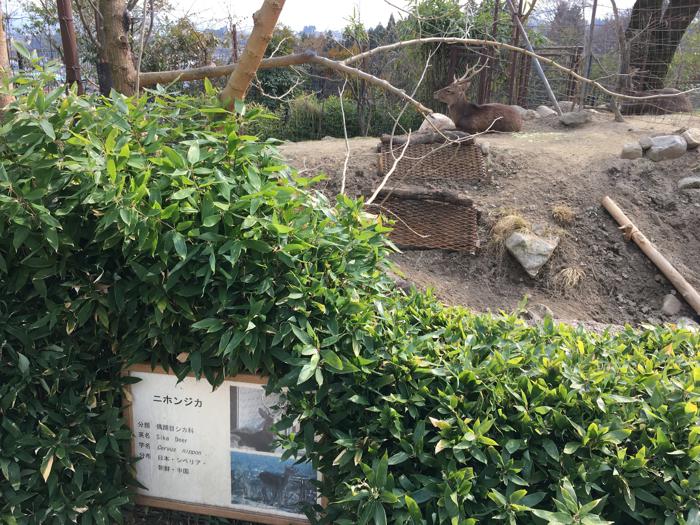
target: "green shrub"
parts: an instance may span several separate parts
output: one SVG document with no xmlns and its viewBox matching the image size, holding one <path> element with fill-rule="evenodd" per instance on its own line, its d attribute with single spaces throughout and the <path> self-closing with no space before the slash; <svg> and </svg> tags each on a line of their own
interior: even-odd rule
<svg viewBox="0 0 700 525">
<path fill-rule="evenodd" d="M 376 302 L 377 314 L 364 323 L 353 324 L 335 344 L 336 362 L 323 368 L 323 381 L 304 392 L 295 387 L 296 377 L 286 382 L 291 413 L 301 416 L 301 433 L 287 444 L 292 452 L 305 447 L 324 476 L 323 492 L 329 501 L 327 523 L 347 524 L 384 523 L 589 523 L 697 523 L 700 505 L 700 372 L 698 336 L 662 328 L 598 335 L 545 321 L 544 326 L 529 327 L 514 316 L 493 317 L 440 306 L 432 296 L 415 295 L 408 300 Z M 322 342 L 334 337 L 331 332 L 317 328 L 315 337 Z"/>
<path fill-rule="evenodd" d="M 321 124 L 321 136 L 329 136 L 339 138 L 344 138 L 343 119 L 343 110 L 345 113 L 345 121 L 348 137 L 355 137 L 361 134 L 358 119 L 357 106 L 356 102 L 344 96 L 343 105 L 342 110 L 339 96 L 330 96 L 321 102 L 322 111 Z"/>
<path fill-rule="evenodd" d="M 320 488 L 330 504 L 321 522 L 342 524 L 543 523 L 698 523 L 700 489 L 699 336 L 663 328 L 599 335 L 546 323 L 530 328 L 512 316 L 493 317 L 440 306 L 431 295 L 401 296 L 387 277 L 386 227 L 363 214 L 362 203 L 340 196 L 335 206 L 284 167 L 269 146 L 239 132 L 261 115 L 259 109 L 233 114 L 218 107 L 210 85 L 206 101 L 155 91 L 140 99 L 80 97 L 60 89 L 45 93 L 41 82 L 17 78 L 17 100 L 6 113 L 0 134 L 0 518 L 4 523 L 119 523 L 129 481 L 128 433 L 119 415 L 122 366 L 139 361 L 163 365 L 182 377 L 190 371 L 214 384 L 242 371 L 270 374 L 273 388 L 285 390 L 287 414 L 279 428 L 299 422 L 301 431 L 286 438 L 287 454 L 304 453 L 325 476 Z M 187 351 L 184 364 L 175 357 Z"/>
<path fill-rule="evenodd" d="M 129 434 L 119 414 L 122 365 L 145 361 L 173 368 L 181 377 L 191 371 L 214 384 L 242 370 L 284 376 L 289 366 L 282 357 L 331 312 L 341 320 L 356 313 L 360 297 L 384 294 L 388 286 L 382 268 L 386 247 L 380 226 L 361 218 L 361 204 L 343 198 L 334 208 L 320 195 L 306 190 L 307 180 L 293 180 L 268 145 L 238 133 L 240 124 L 256 117 L 255 109 L 244 119 L 221 109 L 210 89 L 208 102 L 156 91 L 138 99 L 66 96 L 62 87 L 45 94 L 43 83 L 23 78 L 16 82 L 18 99 L 8 110 L 0 130 L 0 412 L 0 521 L 4 523 L 104 523 L 120 521 L 120 509 L 128 502 Z M 185 364 L 174 358 L 182 352 L 190 352 Z"/>
<path fill-rule="evenodd" d="M 288 103 L 284 125 L 283 136 L 278 136 L 274 137 L 283 140 L 301 141 L 306 140 L 316 140 L 321 138 L 319 132 L 322 115 L 322 107 L 315 95 L 303 95 L 293 99 Z"/>
</svg>

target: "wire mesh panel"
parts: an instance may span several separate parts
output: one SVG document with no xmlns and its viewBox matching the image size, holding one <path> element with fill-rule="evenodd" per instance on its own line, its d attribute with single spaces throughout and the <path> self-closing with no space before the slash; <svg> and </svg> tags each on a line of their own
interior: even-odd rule
<svg viewBox="0 0 700 525">
<path fill-rule="evenodd" d="M 390 237 L 396 246 L 427 249 L 442 249 L 467 252 L 474 255 L 479 245 L 477 226 L 478 213 L 470 198 L 445 192 L 401 188 L 385 190 L 380 194 L 376 202 L 368 207 L 369 211 L 381 214 L 395 221 Z"/>
<path fill-rule="evenodd" d="M 419 183 L 428 179 L 433 180 L 448 179 L 452 181 L 464 181 L 472 183 L 487 181 L 488 176 L 482 151 L 477 144 L 410 144 L 403 158 L 399 161 L 392 177 L 394 181 Z M 379 158 L 379 171 L 383 176 L 389 171 L 400 154 L 400 150 L 403 146 L 394 146 L 393 153 L 389 144 L 382 143 Z"/>
</svg>

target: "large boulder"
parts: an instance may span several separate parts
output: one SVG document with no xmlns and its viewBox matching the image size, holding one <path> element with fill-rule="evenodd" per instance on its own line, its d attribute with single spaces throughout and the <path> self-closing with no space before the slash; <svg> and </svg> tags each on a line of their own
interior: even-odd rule
<svg viewBox="0 0 700 525">
<path fill-rule="evenodd" d="M 687 148 L 687 144 L 681 136 L 675 135 L 664 135 L 662 136 L 652 137 L 651 140 L 652 145 L 646 153 L 646 157 L 652 161 L 656 162 L 678 158 L 685 154 Z"/>
<path fill-rule="evenodd" d="M 592 114 L 587 111 L 578 111 L 576 112 L 567 112 L 562 114 L 559 118 L 560 123 L 568 127 L 578 127 L 584 125 L 592 120 Z"/>
<path fill-rule="evenodd" d="M 425 118 L 419 129 L 419 132 L 428 131 L 434 131 L 434 127 L 440 130 L 452 130 L 456 129 L 456 126 L 452 119 L 448 116 L 440 113 L 432 113 Z"/>
<path fill-rule="evenodd" d="M 559 241 L 559 237 L 551 238 L 547 238 L 536 235 L 533 233 L 522 231 L 516 231 L 509 236 L 506 240 L 505 245 L 508 250 L 531 277 L 536 277 L 543 266 L 548 262 L 558 245 Z"/>
<path fill-rule="evenodd" d="M 558 115 L 556 111 L 549 107 L 544 105 L 541 105 L 536 108 L 536 112 L 541 116 L 539 117 L 546 117 L 554 115 Z"/>
</svg>

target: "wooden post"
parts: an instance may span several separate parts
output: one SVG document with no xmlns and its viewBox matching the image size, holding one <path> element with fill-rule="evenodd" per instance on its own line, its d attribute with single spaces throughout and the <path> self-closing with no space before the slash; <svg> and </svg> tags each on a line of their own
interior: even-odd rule
<svg viewBox="0 0 700 525">
<path fill-rule="evenodd" d="M 57 0 L 58 15 L 62 42 L 64 63 L 66 70 L 66 80 L 68 85 L 78 84 L 78 94 L 83 94 L 84 88 L 81 78 L 81 72 L 77 46 L 77 41 L 72 11 L 72 4 L 71 0 Z"/>
<path fill-rule="evenodd" d="M 607 196 L 602 201 L 603 206 L 620 225 L 620 229 L 624 232 L 626 238 L 635 242 L 643 252 L 669 280 L 692 308 L 700 315 L 700 295 L 672 265 L 636 227 L 611 198 Z"/>
<path fill-rule="evenodd" d="M 535 67 L 537 73 L 544 85 L 545 89 L 552 104 L 559 115 L 562 115 L 562 111 L 548 81 L 539 61 L 535 56 L 533 60 Z M 527 48 L 531 53 L 535 53 L 531 44 L 519 17 L 516 15 L 514 19 L 523 38 Z M 517 13 L 511 0 L 505 0 L 513 13 Z"/>
<path fill-rule="evenodd" d="M 260 10 L 253 15 L 254 27 L 237 66 L 229 78 L 227 84 L 221 94 L 221 101 L 232 110 L 236 100 L 243 100 L 253 78 L 263 58 L 266 49 L 270 41 L 279 16 L 284 6 L 285 0 L 264 0 Z"/>
<path fill-rule="evenodd" d="M 12 75 L 9 59 L 9 54 L 7 44 L 7 39 L 4 27 L 4 19 L 2 10 L 2 6 L 0 3 L 0 84 L 8 80 Z M 13 97 L 9 95 L 0 95 L 0 110 L 13 101 Z"/>
</svg>

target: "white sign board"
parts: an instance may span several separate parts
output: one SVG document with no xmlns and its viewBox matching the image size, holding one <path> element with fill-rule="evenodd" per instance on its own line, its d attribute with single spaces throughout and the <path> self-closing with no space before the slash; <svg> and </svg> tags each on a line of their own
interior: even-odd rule
<svg viewBox="0 0 700 525">
<path fill-rule="evenodd" d="M 146 505 L 279 525 L 308 523 L 301 509 L 303 505 L 316 502 L 317 496 L 313 482 L 318 476 L 308 464 L 295 465 L 294 460 L 281 461 L 281 451 L 274 448 L 274 434 L 269 430 L 277 419 L 273 408 L 279 400 L 274 396 L 265 396 L 263 379 L 252 376 L 239 376 L 226 381 L 214 391 L 207 382 L 188 377 L 178 383 L 176 377 L 161 370 L 152 371 L 149 366 L 134 366 L 127 372 L 141 381 L 130 386 L 130 405 L 127 410 L 133 434 L 133 451 L 138 460 L 136 464 L 137 480 L 145 489 L 138 489 L 137 502 Z"/>
</svg>

